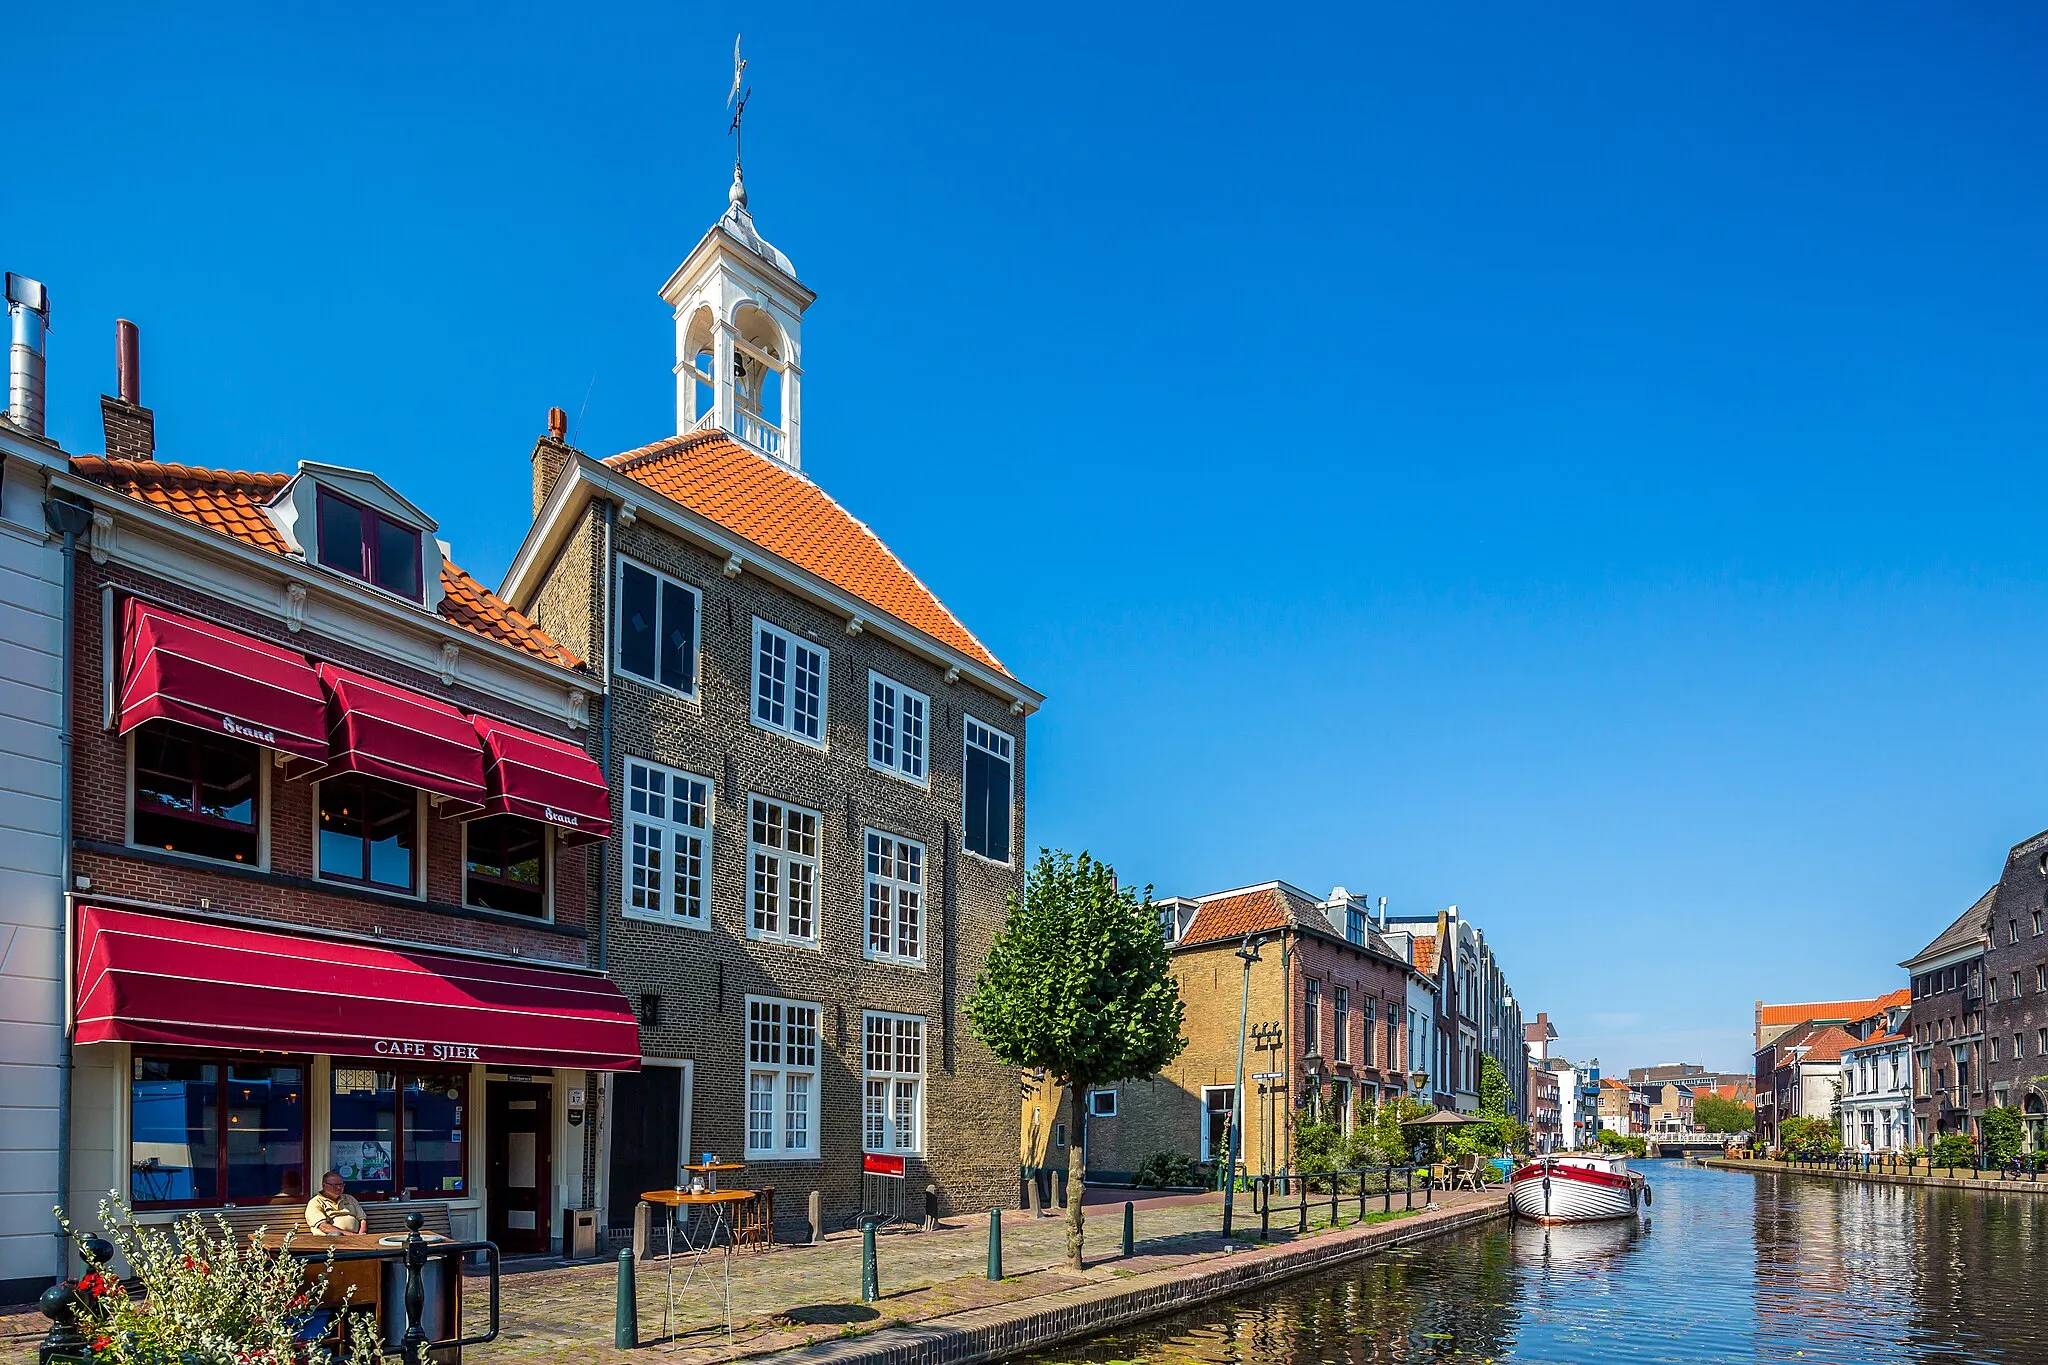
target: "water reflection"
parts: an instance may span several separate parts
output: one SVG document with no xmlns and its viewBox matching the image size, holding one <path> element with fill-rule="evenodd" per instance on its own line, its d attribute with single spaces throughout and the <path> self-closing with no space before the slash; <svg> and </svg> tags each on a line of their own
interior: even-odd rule
<svg viewBox="0 0 2048 1365">
<path fill-rule="evenodd" d="M 1149 1365 L 1333 1365 L 1337 1362 L 1657 1362 L 1666 1365 L 1772 1361 L 2037 1365 L 2048 1358 L 2048 1313 L 2035 1290 L 2035 1259 L 2048 1244 L 2048 1196 L 1910 1190 L 1791 1176 L 1752 1177 L 1648 1162 L 1657 1195 L 1654 1217 L 1635 1222 L 1549 1228 L 1501 1225 L 1370 1258 L 1350 1268 L 1043 1355 L 1037 1362 L 1144 1362 Z"/>
</svg>

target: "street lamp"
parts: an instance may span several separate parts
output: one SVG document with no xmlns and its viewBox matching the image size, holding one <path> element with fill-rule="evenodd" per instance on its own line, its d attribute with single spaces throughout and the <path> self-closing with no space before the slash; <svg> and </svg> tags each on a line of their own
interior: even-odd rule
<svg viewBox="0 0 2048 1365">
<path fill-rule="evenodd" d="M 1222 1175 L 1225 1182 L 1225 1195 L 1223 1219 L 1223 1236 L 1231 1236 L 1236 1162 L 1242 1150 L 1243 1071 L 1248 1020 L 1249 992 L 1252 965 L 1260 961 L 1259 949 L 1268 939 L 1264 936 L 1248 935 L 1236 954 L 1244 963 L 1239 1043 L 1237 1054 L 1230 1123 L 1226 1138 Z"/>
</svg>

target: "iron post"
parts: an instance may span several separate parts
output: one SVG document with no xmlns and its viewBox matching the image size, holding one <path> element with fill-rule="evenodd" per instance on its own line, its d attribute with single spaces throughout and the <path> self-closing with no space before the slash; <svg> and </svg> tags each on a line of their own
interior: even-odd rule
<svg viewBox="0 0 2048 1365">
<path fill-rule="evenodd" d="M 636 1283 L 632 1248 L 628 1247 L 619 1252 L 617 1267 L 614 1335 L 616 1348 L 623 1350 L 636 1348 L 638 1344 Z"/>
</svg>

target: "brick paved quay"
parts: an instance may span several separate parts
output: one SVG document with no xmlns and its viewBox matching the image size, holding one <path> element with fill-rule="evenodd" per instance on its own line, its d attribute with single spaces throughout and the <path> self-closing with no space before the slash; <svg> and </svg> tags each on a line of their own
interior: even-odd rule
<svg viewBox="0 0 2048 1365">
<path fill-rule="evenodd" d="M 617 1363 L 654 1356 L 694 1365 L 802 1346 L 805 1356 L 858 1359 L 876 1351 L 899 1360 L 968 1361 L 1086 1333 L 1319 1267 L 1339 1258 L 1502 1213 L 1502 1196 L 1439 1193 L 1436 1210 L 1358 1226 L 1355 1196 L 1336 1231 L 1327 1227 L 1328 1203 L 1312 1207 L 1308 1235 L 1294 1234 L 1295 1210 L 1276 1208 L 1271 1246 L 1256 1244 L 1257 1222 L 1240 1196 L 1238 1233 L 1227 1253 L 1220 1232 L 1221 1197 L 1149 1199 L 1138 1206 L 1136 1256 L 1120 1257 L 1122 1203 L 1090 1205 L 1087 1269 L 1077 1274 L 1064 1268 L 1064 1222 L 1009 1210 L 1004 1217 L 1004 1281 L 985 1280 L 986 1218 L 954 1219 L 937 1231 L 885 1230 L 877 1240 L 882 1298 L 872 1305 L 859 1302 L 860 1238 L 858 1231 L 832 1234 L 825 1243 L 733 1258 L 734 1342 L 724 1341 L 715 1257 L 706 1262 L 713 1286 L 679 1290 L 688 1263 L 678 1257 L 675 1332 L 661 1335 L 666 1263 L 655 1257 L 638 1266 L 637 1297 L 642 1346 L 632 1353 L 613 1348 L 614 1260 L 516 1270 L 504 1279 L 501 1337 L 465 1354 L 472 1365 L 567 1360 Z M 0 1316 L 0 1361 L 28 1361 L 46 1323 L 32 1312 Z M 465 1286 L 469 1312 L 483 1311 L 482 1285 L 472 1278 Z"/>
</svg>

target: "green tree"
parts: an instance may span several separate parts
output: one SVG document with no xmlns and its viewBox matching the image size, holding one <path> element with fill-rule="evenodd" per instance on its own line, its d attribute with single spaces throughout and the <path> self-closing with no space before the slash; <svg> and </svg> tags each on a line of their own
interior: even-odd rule
<svg viewBox="0 0 2048 1365">
<path fill-rule="evenodd" d="M 1043 849 L 1020 897 L 1013 895 L 1006 924 L 994 940 L 985 966 L 964 1006 L 969 1025 L 1000 1061 L 1022 1068 L 1041 1068 L 1069 1094 L 1076 1140 L 1070 1145 L 1067 1220 L 1068 1264 L 1082 1267 L 1085 1127 L 1084 1095 L 1088 1088 L 1152 1075 L 1183 1051 L 1183 1007 L 1148 886 L 1142 895 L 1117 886 L 1113 869 L 1083 852 L 1077 857 Z"/>
<path fill-rule="evenodd" d="M 1694 1100 L 1694 1127 L 1701 1132 L 1724 1134 L 1748 1133 L 1754 1130 L 1755 1112 L 1753 1107 L 1714 1095 L 1703 1095 Z"/>
<path fill-rule="evenodd" d="M 1490 1118 L 1502 1119 L 1509 1116 L 1509 1090 L 1504 1072 L 1498 1061 L 1491 1056 L 1482 1054 L 1481 1064 L 1479 1113 Z"/>
<path fill-rule="evenodd" d="M 1596 1141 L 1601 1148 L 1610 1152 L 1619 1151 L 1637 1157 L 1644 1157 L 1647 1152 L 1647 1140 L 1640 1135 L 1622 1134 L 1602 1128 L 1596 1134 Z"/>
<path fill-rule="evenodd" d="M 2021 1112 L 2015 1105 L 1988 1107 L 1982 1117 L 1981 1124 L 1987 1164 L 1996 1167 L 2004 1167 L 2020 1154 L 2023 1143 L 2023 1120 Z"/>
<path fill-rule="evenodd" d="M 1939 1136 L 1931 1147 L 1929 1155 L 1931 1167 L 1950 1169 L 1974 1167 L 1976 1163 L 1976 1141 L 1970 1133 L 1952 1132 Z"/>
<path fill-rule="evenodd" d="M 1799 1156 L 1824 1156 L 1839 1153 L 1843 1147 L 1837 1125 L 1828 1119 L 1812 1116 L 1794 1116 L 1784 1120 L 1780 1127 L 1779 1140 L 1781 1149 Z"/>
</svg>

